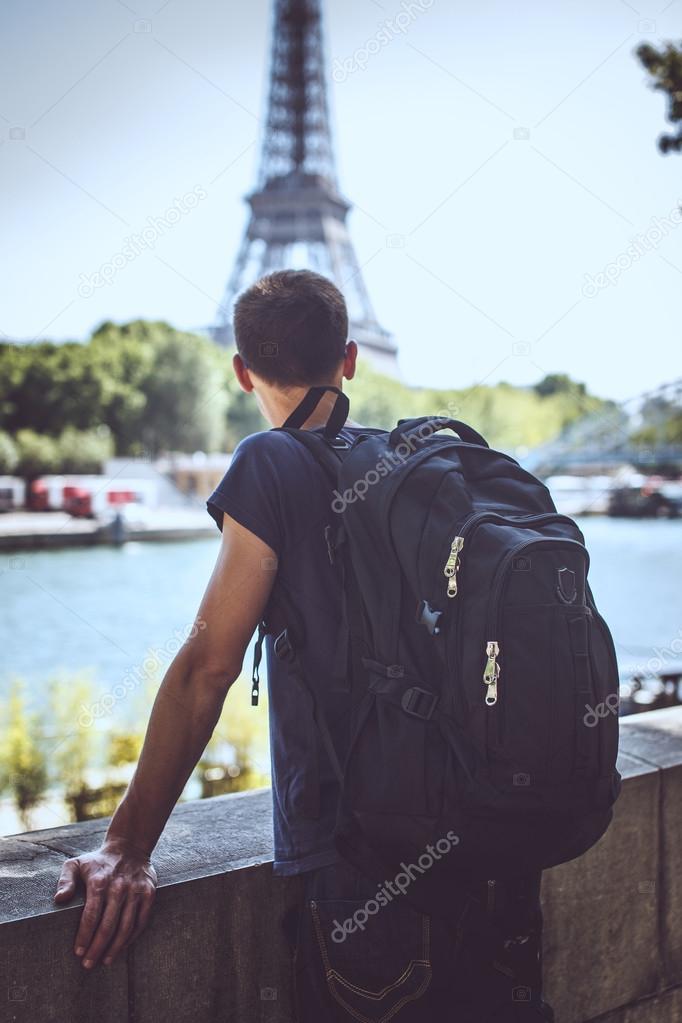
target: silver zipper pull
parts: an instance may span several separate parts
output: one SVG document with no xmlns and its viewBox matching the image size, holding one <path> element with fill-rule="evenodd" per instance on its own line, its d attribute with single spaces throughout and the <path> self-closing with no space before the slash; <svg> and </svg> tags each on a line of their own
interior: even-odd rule
<svg viewBox="0 0 682 1023">
<path fill-rule="evenodd" d="M 457 580 L 457 572 L 459 568 L 459 553 L 461 552 L 465 539 L 461 536 L 457 536 L 452 540 L 450 551 L 443 572 L 448 579 L 447 590 L 447 596 L 450 598 L 456 597 L 458 591 Z"/>
<path fill-rule="evenodd" d="M 484 672 L 483 681 L 487 688 L 485 699 L 486 705 L 491 706 L 497 702 L 497 685 L 500 674 L 500 667 L 497 660 L 500 650 L 498 642 L 494 641 L 488 641 L 486 645 L 486 650 L 487 662 Z"/>
</svg>

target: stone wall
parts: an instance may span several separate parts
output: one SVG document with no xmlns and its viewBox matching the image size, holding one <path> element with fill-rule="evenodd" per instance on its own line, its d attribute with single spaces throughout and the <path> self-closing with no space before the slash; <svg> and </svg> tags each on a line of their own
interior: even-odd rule
<svg viewBox="0 0 682 1023">
<path fill-rule="evenodd" d="M 291 963 L 280 924 L 285 911 L 300 898 L 300 881 L 271 877 L 271 818 L 269 790 L 185 803 L 175 808 L 154 855 L 160 885 L 151 921 L 144 935 L 111 967 L 85 972 L 72 950 L 82 900 L 57 909 L 52 898 L 63 858 L 98 846 L 106 829 L 106 819 L 34 832 L 0 840 L 0 1023 L 254 1023 L 291 1023 Z M 578 861 L 547 871 L 543 880 L 547 998 L 555 1006 L 557 1023 L 681 1023 L 682 1011 L 682 707 L 641 714 L 622 720 L 620 766 L 624 781 L 613 824 L 601 842 Z"/>
</svg>

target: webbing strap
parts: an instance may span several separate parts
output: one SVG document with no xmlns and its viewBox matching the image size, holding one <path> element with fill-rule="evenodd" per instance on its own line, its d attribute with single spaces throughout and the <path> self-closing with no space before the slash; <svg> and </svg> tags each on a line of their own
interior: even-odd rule
<svg viewBox="0 0 682 1023">
<path fill-rule="evenodd" d="M 575 774 L 580 777 L 587 777 L 589 773 L 593 733 L 583 724 L 583 705 L 590 706 L 596 698 L 593 692 L 589 654 L 588 624 L 584 615 L 567 620 L 575 675 L 577 683 L 576 697 L 577 713 L 576 733 Z"/>
<path fill-rule="evenodd" d="M 303 399 L 290 415 L 283 425 L 290 428 L 299 428 L 305 423 L 316 408 L 324 395 L 329 391 L 337 395 L 332 411 L 324 428 L 324 436 L 331 439 L 335 438 L 347 419 L 349 410 L 349 399 L 337 386 L 316 386 L 309 389 Z"/>
</svg>

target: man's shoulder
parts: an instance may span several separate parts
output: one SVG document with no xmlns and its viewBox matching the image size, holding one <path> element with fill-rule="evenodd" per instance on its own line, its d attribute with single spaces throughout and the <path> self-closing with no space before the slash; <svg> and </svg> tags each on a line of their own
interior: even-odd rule
<svg viewBox="0 0 682 1023">
<path fill-rule="evenodd" d="M 239 442 L 233 456 L 267 459 L 272 457 L 279 458 L 286 452 L 298 450 L 302 447 L 291 435 L 284 431 L 275 429 L 269 429 L 248 435 Z"/>
<path fill-rule="evenodd" d="M 299 441 L 288 431 L 273 428 L 248 435 L 239 442 L 234 453 L 234 457 L 246 457 L 264 461 L 273 460 L 278 461 L 284 457 L 298 459 L 304 464 L 308 464 L 312 461 L 305 445 Z M 382 432 L 376 429 L 363 427 L 354 424 L 344 428 L 342 432 L 347 433 L 350 437 L 359 432 Z M 309 432 L 319 434 L 319 430 Z"/>
<path fill-rule="evenodd" d="M 251 474 L 288 486 L 294 481 L 301 482 L 301 477 L 314 472 L 315 462 L 304 445 L 286 431 L 271 429 L 252 434 L 241 440 L 235 450 L 231 466 L 237 464 L 244 470 L 248 466 Z"/>
</svg>

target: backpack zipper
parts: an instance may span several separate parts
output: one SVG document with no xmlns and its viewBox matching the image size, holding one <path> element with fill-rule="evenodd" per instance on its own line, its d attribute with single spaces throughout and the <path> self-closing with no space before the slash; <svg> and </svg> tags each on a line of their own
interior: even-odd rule
<svg viewBox="0 0 682 1023">
<path fill-rule="evenodd" d="M 465 541 L 474 528 L 486 521 L 496 521 L 503 525 L 513 525 L 522 527 L 531 527 L 545 520 L 563 521 L 578 529 L 574 521 L 568 516 L 554 512 L 540 513 L 528 516 L 508 517 L 492 512 L 476 512 L 467 517 L 460 528 L 459 534 L 452 538 L 443 572 L 448 581 L 446 591 L 448 598 L 454 598 L 458 592 L 457 574 L 461 563 L 461 554 Z"/>
<path fill-rule="evenodd" d="M 497 701 L 497 684 L 500 674 L 500 667 L 496 660 L 499 653 L 499 645 L 497 641 L 489 641 L 486 645 L 486 650 L 487 662 L 484 672 L 483 681 L 488 688 L 485 697 L 485 702 L 487 706 L 493 706 Z"/>
<path fill-rule="evenodd" d="M 454 598 L 458 593 L 457 579 L 457 572 L 459 568 L 459 554 L 462 549 L 464 542 L 464 537 L 458 534 L 452 541 L 449 555 L 444 568 L 443 573 L 448 578 L 447 589 L 447 598 Z"/>
</svg>

